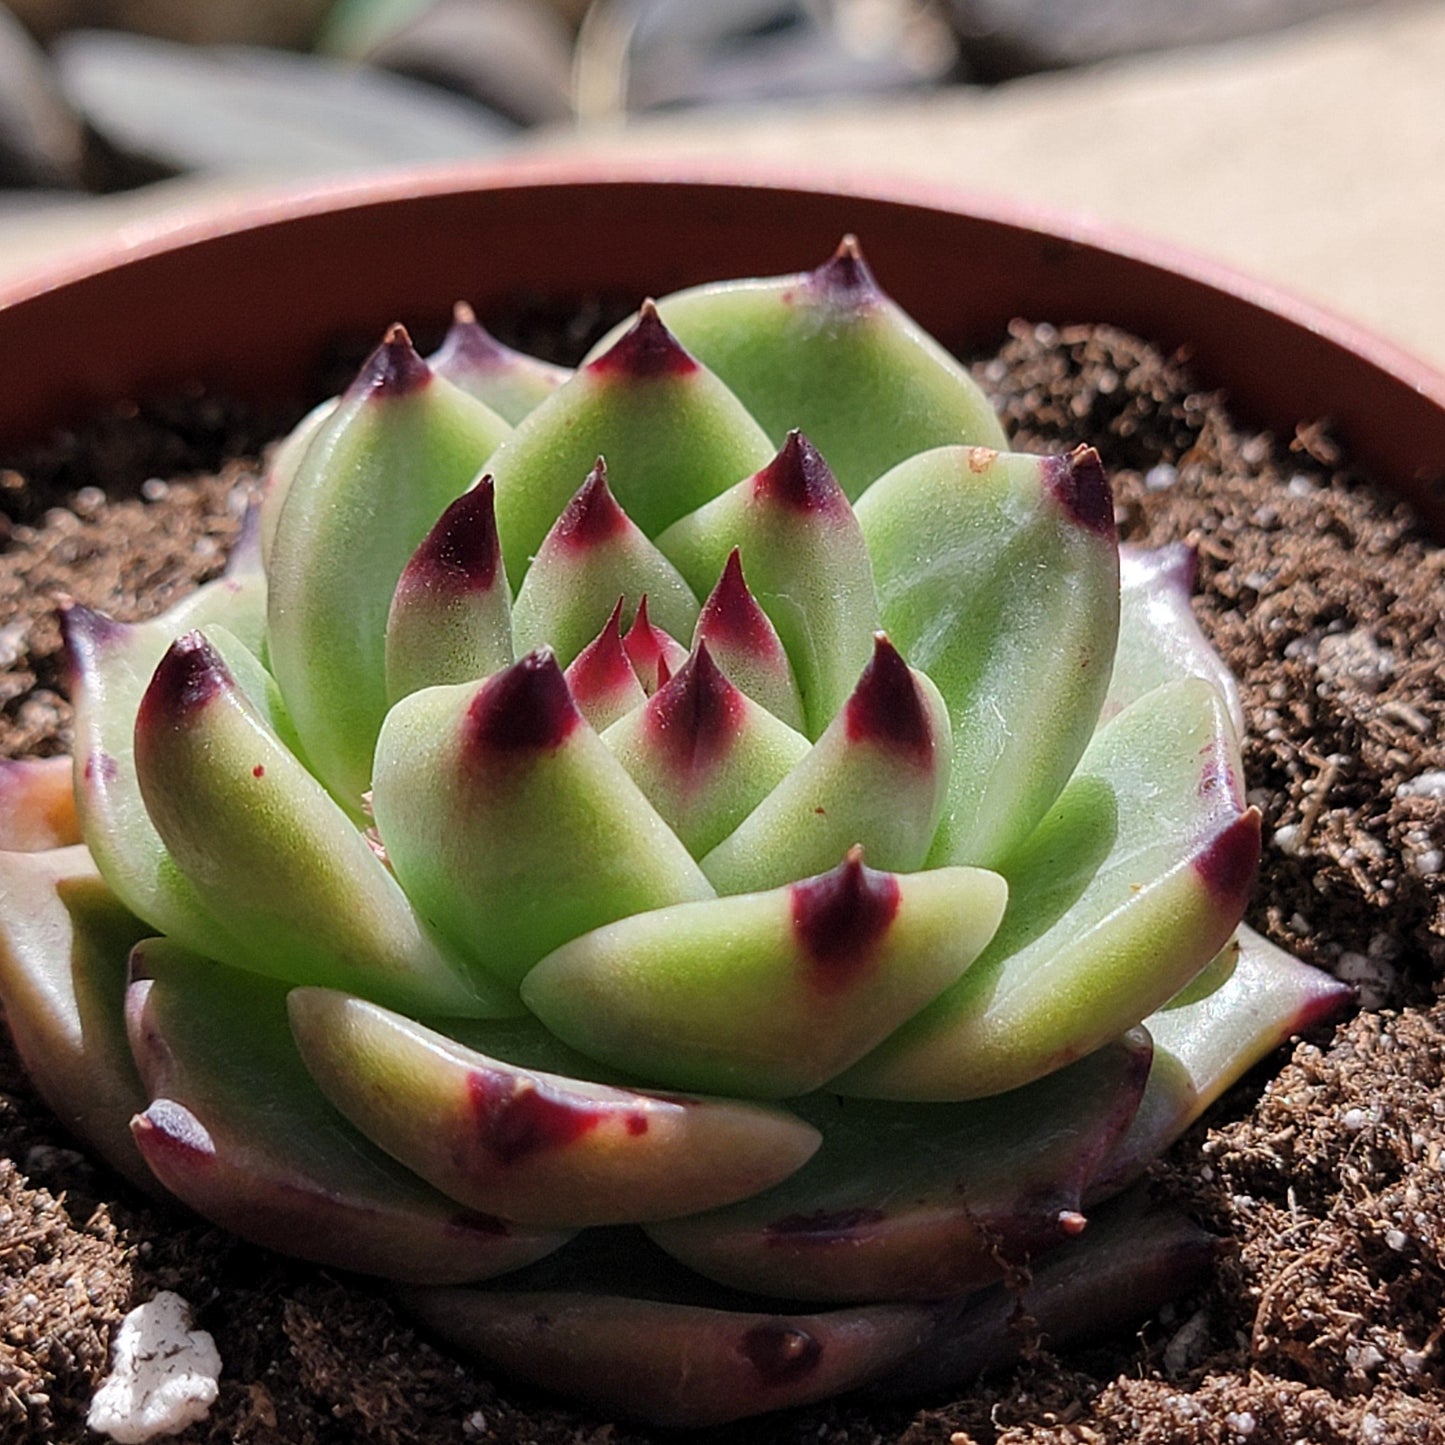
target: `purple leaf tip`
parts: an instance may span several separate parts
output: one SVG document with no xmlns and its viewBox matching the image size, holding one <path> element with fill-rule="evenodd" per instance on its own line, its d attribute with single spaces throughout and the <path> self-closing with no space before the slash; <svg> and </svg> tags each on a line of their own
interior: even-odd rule
<svg viewBox="0 0 1445 1445">
<path fill-rule="evenodd" d="M 687 775 L 707 771 L 726 755 L 736 737 L 745 711 L 743 696 L 715 664 L 704 642 L 700 642 L 692 655 L 647 704 L 646 721 L 654 745 L 668 753 L 678 771 Z"/>
<path fill-rule="evenodd" d="M 633 624 L 624 638 L 624 648 L 638 678 L 649 695 L 665 685 L 686 656 L 685 649 L 666 632 L 652 623 L 648 615 L 646 593 L 640 600 Z"/>
<path fill-rule="evenodd" d="M 1111 487 L 1097 451 L 1092 447 L 1080 446 L 1066 456 L 1053 456 L 1045 459 L 1047 483 L 1070 517 L 1082 527 L 1111 538 L 1115 535 L 1114 507 Z"/>
<path fill-rule="evenodd" d="M 156 727 L 173 725 L 206 706 L 233 684 L 222 658 L 199 631 L 191 631 L 173 642 L 157 667 L 140 703 L 137 715 L 137 731 L 142 732 Z"/>
<path fill-rule="evenodd" d="M 698 370 L 698 364 L 681 345 L 664 324 L 654 302 L 650 299 L 643 302 L 636 322 L 610 349 L 593 360 L 586 369 L 594 375 L 620 378 L 649 379 L 684 376 Z"/>
<path fill-rule="evenodd" d="M 183 1106 L 167 1098 L 159 1098 L 152 1101 L 146 1110 L 131 1119 L 131 1132 L 146 1159 L 157 1158 L 175 1167 L 194 1168 L 211 1163 L 215 1157 L 215 1147 L 208 1131 L 196 1116 Z"/>
<path fill-rule="evenodd" d="M 810 275 L 811 285 L 829 300 L 855 305 L 862 305 L 877 300 L 881 295 L 875 279 L 863 256 L 855 235 L 847 234 L 842 239 L 834 254 Z"/>
<path fill-rule="evenodd" d="M 429 383 L 432 376 L 431 369 L 415 349 L 405 328 L 398 323 L 389 328 L 380 344 L 363 365 L 347 394 L 352 397 L 371 396 L 399 397 L 414 393 Z"/>
<path fill-rule="evenodd" d="M 799 513 L 820 515 L 846 513 L 850 510 L 846 497 L 820 453 L 800 430 L 789 431 L 781 451 L 753 478 L 754 497 Z"/>
<path fill-rule="evenodd" d="M 875 650 L 845 706 L 845 727 L 850 743 L 869 742 L 892 749 L 926 769 L 934 763 L 934 736 L 926 700 L 912 672 L 885 633 L 875 633 Z"/>
<path fill-rule="evenodd" d="M 501 556 L 495 518 L 493 478 L 486 476 L 449 505 L 424 539 L 407 566 L 402 584 L 430 589 L 439 587 L 449 592 L 488 591 L 493 586 L 500 569 Z"/>
<path fill-rule="evenodd" d="M 781 647 L 771 623 L 746 584 L 742 568 L 739 549 L 733 548 L 719 581 L 701 609 L 697 631 L 700 639 L 755 655 L 772 657 L 781 655 Z"/>
<path fill-rule="evenodd" d="M 814 965 L 813 980 L 822 991 L 832 992 L 847 986 L 869 966 L 896 915 L 901 894 L 896 876 L 865 867 L 861 847 L 855 845 L 836 869 L 790 886 L 793 930 L 799 944 Z"/>
<path fill-rule="evenodd" d="M 604 458 L 598 457 L 582 486 L 563 511 L 555 527 L 554 536 L 559 543 L 571 550 L 583 552 L 602 545 L 626 532 L 630 521 L 610 490 Z"/>
<path fill-rule="evenodd" d="M 1207 889 L 1221 909 L 1242 909 L 1252 888 L 1261 853 L 1261 813 L 1252 806 L 1215 837 L 1193 861 L 1193 866 Z"/>
<path fill-rule="evenodd" d="M 445 375 L 459 371 L 493 370 L 507 359 L 507 350 L 479 323 L 471 306 L 462 300 L 454 304 L 452 323 L 438 349 L 429 359 L 431 367 Z"/>
<path fill-rule="evenodd" d="M 621 596 L 599 635 L 584 648 L 567 668 L 565 676 L 575 698 L 580 704 L 636 683 L 636 675 L 623 643 L 620 621 L 625 600 Z"/>
<path fill-rule="evenodd" d="M 543 646 L 483 683 L 468 707 L 465 738 L 468 751 L 540 751 L 558 748 L 582 721 L 563 674 L 551 649 Z"/>
<path fill-rule="evenodd" d="M 82 677 L 108 645 L 119 641 L 128 630 L 127 625 L 116 621 L 104 614 L 72 601 L 65 601 L 58 609 L 58 618 L 72 693 L 77 679 Z"/>
</svg>

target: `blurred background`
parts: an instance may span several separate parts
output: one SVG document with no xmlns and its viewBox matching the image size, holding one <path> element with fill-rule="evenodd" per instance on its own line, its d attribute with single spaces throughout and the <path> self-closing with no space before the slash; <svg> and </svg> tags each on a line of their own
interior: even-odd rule
<svg viewBox="0 0 1445 1445">
<path fill-rule="evenodd" d="M 1334 309 L 1445 368 L 1445 3 L 1434 0 L 854 0 L 0 0 L 0 286 L 114 237 L 134 238 L 204 204 L 424 163 L 613 157 L 677 172 L 696 160 L 738 171 L 757 164 L 822 182 L 937 184 L 1104 220 L 1227 262 Z"/>
</svg>

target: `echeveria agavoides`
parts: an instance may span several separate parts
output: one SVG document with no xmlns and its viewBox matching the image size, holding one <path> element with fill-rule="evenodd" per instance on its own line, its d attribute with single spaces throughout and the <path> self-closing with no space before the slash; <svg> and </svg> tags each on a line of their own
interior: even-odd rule
<svg viewBox="0 0 1445 1445">
<path fill-rule="evenodd" d="M 224 575 L 157 619 L 127 626 L 76 606 L 64 615 L 76 716 L 73 776 L 54 760 L 0 767 L 0 994 L 31 1077 L 62 1118 L 114 1167 L 263 1245 L 404 1283 L 407 1306 L 453 1344 L 521 1378 L 660 1424 L 705 1425 L 855 1389 L 963 1384 L 1012 1265 L 1036 1260 L 1058 1330 L 1109 1295 L 1143 1311 L 1196 1273 L 1198 1239 L 1176 1223 L 1091 1235 L 1087 1223 L 1257 1057 L 1340 1007 L 1346 991 L 1239 926 L 1259 856 L 1259 814 L 1245 803 L 1237 690 L 1188 610 L 1188 551 L 1121 554 L 1108 479 L 1096 453 L 1015 454 L 969 372 L 888 300 L 851 237 L 815 272 L 704 286 L 644 304 L 570 374 L 499 346 L 464 305 L 429 361 L 395 325 L 342 397 L 318 406 L 276 452 L 262 509 Z"/>
</svg>

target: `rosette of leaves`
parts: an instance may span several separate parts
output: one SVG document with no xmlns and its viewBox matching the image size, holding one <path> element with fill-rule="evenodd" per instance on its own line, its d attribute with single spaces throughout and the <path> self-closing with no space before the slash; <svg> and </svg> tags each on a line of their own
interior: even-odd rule
<svg viewBox="0 0 1445 1445">
<path fill-rule="evenodd" d="M 1028 1263 L 1049 1320 L 1095 1319 L 1105 1296 L 1138 1308 L 1185 1280 L 1201 1243 L 1186 1227 L 1085 1227 L 1095 1206 L 1124 1187 L 1257 1057 L 1337 1006 L 1344 990 L 1239 927 L 1259 855 L 1260 819 L 1244 798 L 1234 684 L 1193 623 L 1185 549 L 1119 554 L 1109 486 L 1096 454 L 1015 455 L 970 375 L 880 291 L 850 239 L 816 272 L 701 287 L 649 303 L 569 374 L 499 347 L 465 310 L 429 362 L 393 327 L 345 394 L 315 410 L 277 452 L 261 517 L 223 575 L 158 619 L 125 626 L 76 605 L 64 614 L 76 712 L 74 765 L 13 764 L 0 780 L 3 989 L 9 1022 L 36 1086 L 116 1169 L 262 1245 L 401 1282 L 407 1304 L 442 1335 L 523 1378 L 662 1423 L 700 1424 L 816 1399 L 884 1378 L 956 1385 L 1002 1332 L 1000 1277 Z"/>
</svg>

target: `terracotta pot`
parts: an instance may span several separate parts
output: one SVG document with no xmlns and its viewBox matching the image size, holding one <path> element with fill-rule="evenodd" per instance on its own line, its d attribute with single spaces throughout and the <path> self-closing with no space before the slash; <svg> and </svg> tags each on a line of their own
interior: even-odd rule
<svg viewBox="0 0 1445 1445">
<path fill-rule="evenodd" d="M 946 344 L 965 349 L 993 346 L 1015 315 L 1061 323 L 1108 320 L 1187 354 L 1202 385 L 1225 389 L 1236 415 L 1290 436 L 1298 423 L 1327 417 L 1358 464 L 1415 504 L 1435 534 L 1445 536 L 1445 377 L 1381 340 L 1290 296 L 1177 251 L 1025 210 L 956 196 L 814 189 L 780 181 L 656 180 L 597 167 L 455 168 L 310 192 L 303 196 L 210 213 L 0 292 L 0 353 L 11 359 L 0 397 L 0 447 L 7 448 L 114 402 L 198 381 L 241 398 L 302 400 L 314 393 L 319 359 L 338 338 L 370 339 L 393 319 L 440 323 L 457 297 L 469 298 L 485 318 L 489 304 L 521 294 L 557 298 L 613 292 L 626 301 L 719 276 L 793 271 L 829 251 L 843 231 L 858 232 L 873 266 L 897 300 Z"/>
</svg>

